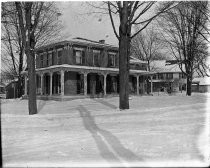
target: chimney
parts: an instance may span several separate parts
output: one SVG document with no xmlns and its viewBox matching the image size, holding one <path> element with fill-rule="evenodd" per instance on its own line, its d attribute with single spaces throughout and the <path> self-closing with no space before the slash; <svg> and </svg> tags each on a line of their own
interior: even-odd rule
<svg viewBox="0 0 210 168">
<path fill-rule="evenodd" d="M 105 44 L 105 40 L 99 40 L 99 43 Z"/>
</svg>

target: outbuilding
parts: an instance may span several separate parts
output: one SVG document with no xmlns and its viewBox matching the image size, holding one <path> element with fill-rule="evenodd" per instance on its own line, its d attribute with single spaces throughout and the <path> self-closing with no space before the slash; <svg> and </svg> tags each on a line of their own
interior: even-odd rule
<svg viewBox="0 0 210 168">
<path fill-rule="evenodd" d="M 194 78 L 193 80 L 192 89 L 193 92 L 202 92 L 202 93 L 206 92 L 210 92 L 210 77 L 202 77 L 198 78 Z"/>
<path fill-rule="evenodd" d="M 6 99 L 11 99 L 19 97 L 18 96 L 18 81 L 14 80 L 15 81 L 12 81 L 8 84 L 7 84 L 5 88 L 6 92 Z"/>
</svg>

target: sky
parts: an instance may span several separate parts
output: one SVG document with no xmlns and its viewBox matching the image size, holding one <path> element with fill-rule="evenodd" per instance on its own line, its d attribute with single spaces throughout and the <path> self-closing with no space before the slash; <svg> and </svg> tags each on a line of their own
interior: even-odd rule
<svg viewBox="0 0 210 168">
<path fill-rule="evenodd" d="M 62 14 L 60 18 L 62 20 L 64 27 L 63 33 L 70 38 L 79 37 L 86 38 L 97 41 L 104 39 L 108 44 L 118 45 L 118 41 L 115 35 L 114 34 L 111 24 L 111 22 L 108 15 L 102 15 L 104 16 L 97 15 L 91 12 L 92 7 L 91 7 L 86 3 L 88 2 L 69 2 L 65 1 L 67 2 L 59 2 L 57 3 L 60 10 Z"/>
</svg>

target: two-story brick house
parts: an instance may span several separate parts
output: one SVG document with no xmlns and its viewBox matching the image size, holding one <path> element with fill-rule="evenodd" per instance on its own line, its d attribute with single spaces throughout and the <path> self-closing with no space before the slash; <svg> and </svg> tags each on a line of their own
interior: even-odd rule
<svg viewBox="0 0 210 168">
<path fill-rule="evenodd" d="M 118 47 L 106 44 L 103 40 L 97 42 L 85 39 L 78 38 L 73 40 L 67 41 L 63 41 L 45 46 L 36 49 L 36 73 L 37 95 L 47 95 L 49 96 L 58 95 L 64 96 L 65 95 L 85 95 L 89 94 L 93 95 L 102 93 L 104 95 L 114 93 L 119 93 L 119 60 Z M 136 92 L 134 93 L 139 94 L 139 90 L 144 90 L 144 84 L 143 84 L 145 76 L 149 76 L 153 74 L 147 71 L 147 67 L 145 62 L 139 60 L 131 57 L 130 62 L 131 67 L 130 72 L 130 88 L 131 92 Z M 25 82 L 25 88 L 27 88 L 27 82 Z"/>
</svg>

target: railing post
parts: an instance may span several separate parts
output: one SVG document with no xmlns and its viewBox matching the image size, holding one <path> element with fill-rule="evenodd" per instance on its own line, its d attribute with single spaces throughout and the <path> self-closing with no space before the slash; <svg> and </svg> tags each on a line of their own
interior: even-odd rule
<svg viewBox="0 0 210 168">
<path fill-rule="evenodd" d="M 106 82 L 107 74 L 103 74 L 104 78 L 104 82 L 102 83 L 104 83 L 103 87 L 104 93 L 104 97 L 106 94 Z"/>
<path fill-rule="evenodd" d="M 87 93 L 87 77 L 88 73 L 84 72 L 86 73 L 83 73 L 84 77 L 84 94 L 86 97 Z"/>
<path fill-rule="evenodd" d="M 139 95 L 139 75 L 136 75 L 137 82 L 136 87 L 137 91 L 137 95 Z"/>
<path fill-rule="evenodd" d="M 50 76 L 50 96 L 52 96 L 52 79 L 53 73 L 51 71 Z"/>
<path fill-rule="evenodd" d="M 64 72 L 65 74 L 64 70 L 61 70 L 61 95 L 64 96 Z"/>
</svg>

